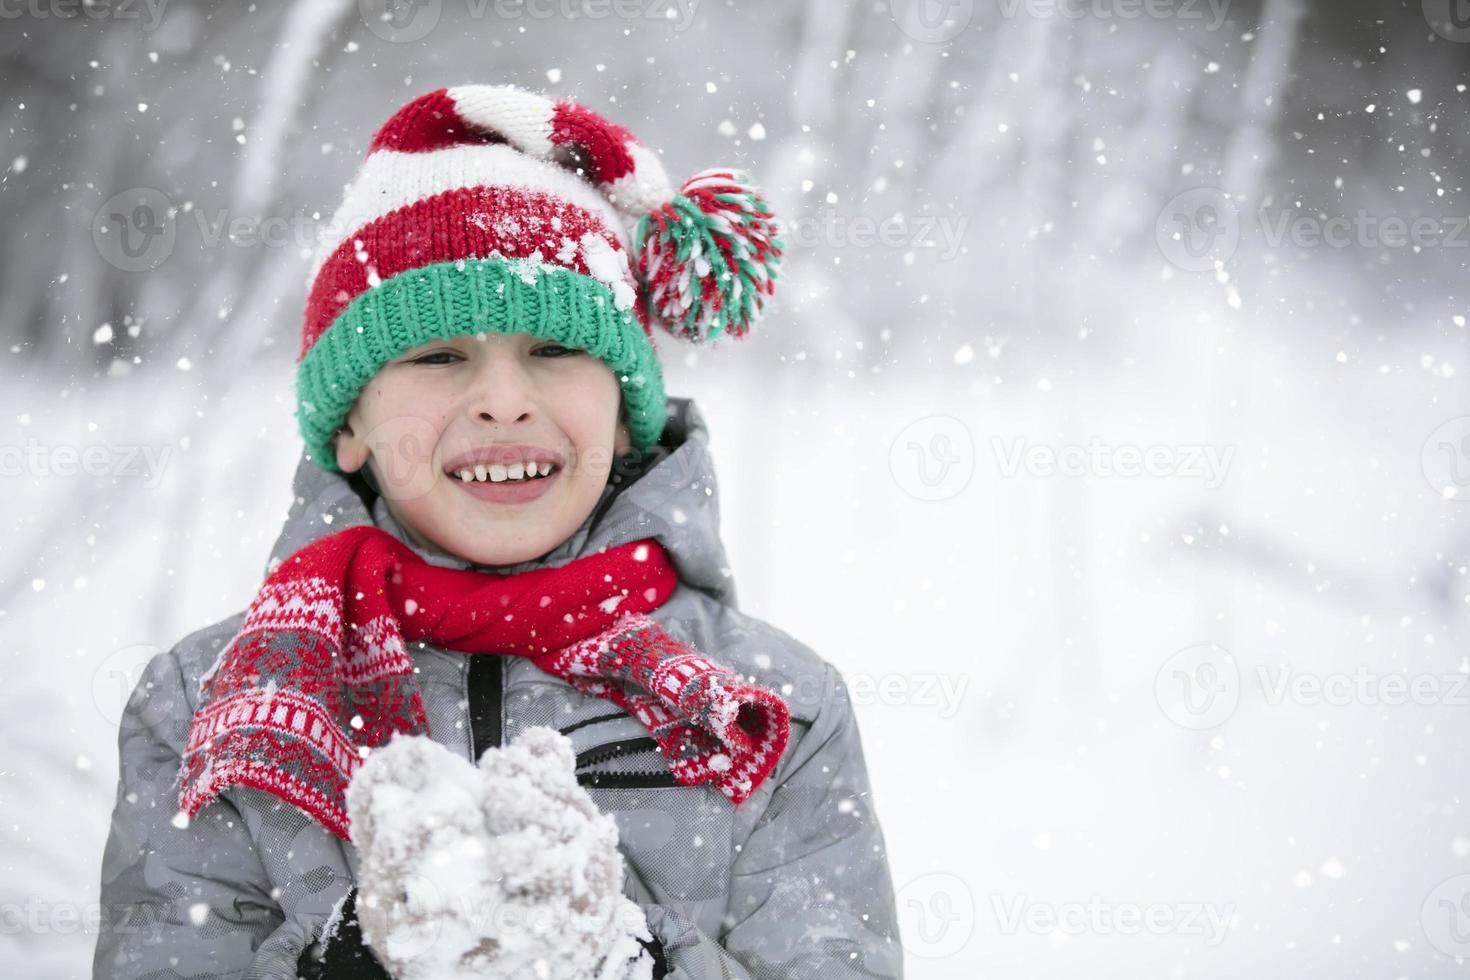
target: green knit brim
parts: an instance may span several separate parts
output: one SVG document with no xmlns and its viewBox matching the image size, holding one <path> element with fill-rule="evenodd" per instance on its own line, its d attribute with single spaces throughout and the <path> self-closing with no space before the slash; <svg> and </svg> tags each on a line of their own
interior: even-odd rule
<svg viewBox="0 0 1470 980">
<path fill-rule="evenodd" d="M 573 270 L 554 266 L 528 266 L 524 261 L 489 257 L 432 264 L 395 275 L 353 299 L 312 346 L 298 367 L 296 418 L 311 458 L 330 472 L 340 473 L 332 440 L 364 387 L 387 361 L 431 340 L 483 333 L 525 333 L 586 351 L 607 363 L 621 383 L 624 416 L 636 451 L 647 451 L 657 443 L 666 421 L 662 368 L 632 308 L 619 310 L 608 285 Z"/>
</svg>

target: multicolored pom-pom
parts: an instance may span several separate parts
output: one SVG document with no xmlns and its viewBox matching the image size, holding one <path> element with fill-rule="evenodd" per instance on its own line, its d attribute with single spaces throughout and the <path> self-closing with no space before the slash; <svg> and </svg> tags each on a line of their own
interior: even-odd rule
<svg viewBox="0 0 1470 980">
<path fill-rule="evenodd" d="M 634 253 L 650 309 L 672 334 L 697 343 L 711 342 L 723 335 L 743 337 L 761 317 L 768 299 L 772 296 L 783 247 L 773 213 L 742 171 L 710 168 L 687 180 L 672 200 L 640 219 L 635 232 Z"/>
</svg>

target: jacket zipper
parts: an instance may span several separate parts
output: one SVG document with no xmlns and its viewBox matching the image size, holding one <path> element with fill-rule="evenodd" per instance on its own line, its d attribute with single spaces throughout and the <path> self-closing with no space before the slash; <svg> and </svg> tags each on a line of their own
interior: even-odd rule
<svg viewBox="0 0 1470 980">
<path fill-rule="evenodd" d="M 502 655 L 490 653 L 468 655 L 467 695 L 469 706 L 469 722 L 473 759 L 476 764 L 488 748 L 501 746 L 503 738 L 503 685 L 504 667 Z"/>
<path fill-rule="evenodd" d="M 611 743 L 584 751 L 577 756 L 576 764 L 578 768 L 599 763 L 615 757 L 643 750 L 657 750 L 657 742 L 652 737 L 640 737 Z"/>
<path fill-rule="evenodd" d="M 473 759 L 476 763 L 487 749 L 503 744 L 503 707 L 504 657 L 496 654 L 475 654 L 468 657 L 467 695 L 469 706 L 469 722 Z M 675 787 L 681 785 L 668 769 L 654 771 L 639 771 L 622 773 L 578 772 L 577 781 L 583 785 L 615 787 Z M 644 750 L 657 750 L 657 743 L 652 737 L 639 737 L 596 747 L 578 755 L 576 765 L 578 770 L 624 754 Z"/>
<path fill-rule="evenodd" d="M 613 772 L 579 772 L 577 778 L 582 785 L 617 787 L 621 788 L 674 787 L 682 785 L 667 768 L 654 771 Z M 576 761 L 578 770 L 618 756 L 645 750 L 657 750 L 658 743 L 650 736 L 624 740 L 593 748 L 579 754 Z"/>
</svg>

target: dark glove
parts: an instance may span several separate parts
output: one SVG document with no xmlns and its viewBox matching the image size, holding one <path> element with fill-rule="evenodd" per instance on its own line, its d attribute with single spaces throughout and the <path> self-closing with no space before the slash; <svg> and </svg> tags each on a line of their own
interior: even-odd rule
<svg viewBox="0 0 1470 980">
<path fill-rule="evenodd" d="M 356 912 L 356 887 L 348 893 L 342 909 L 340 923 L 332 939 L 326 945 L 314 941 L 303 952 L 297 967 L 300 980 L 394 980 L 363 940 Z M 640 940 L 640 944 L 648 951 L 654 962 L 653 980 L 664 980 L 668 973 L 667 962 L 661 942 L 655 936 L 648 940 Z"/>
<path fill-rule="evenodd" d="M 302 980 L 394 980 L 363 940 L 356 912 L 356 887 L 349 892 L 344 903 L 339 924 L 332 938 L 324 945 L 320 941 L 311 943 L 303 952 L 298 964 L 298 974 Z M 655 959 L 661 960 L 662 949 Z"/>
</svg>

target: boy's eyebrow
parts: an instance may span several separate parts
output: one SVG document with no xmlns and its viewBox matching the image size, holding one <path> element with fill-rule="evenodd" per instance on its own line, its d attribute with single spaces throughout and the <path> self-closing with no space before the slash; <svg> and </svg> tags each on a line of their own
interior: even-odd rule
<svg viewBox="0 0 1470 980">
<path fill-rule="evenodd" d="M 417 345 L 403 352 L 407 356 L 413 356 L 439 346 L 448 345 L 452 346 L 463 340 L 469 339 L 467 335 L 457 335 L 452 337 L 443 337 L 433 338 Z"/>
<path fill-rule="evenodd" d="M 481 331 L 479 332 L 463 333 L 448 337 L 434 338 L 399 354 L 395 360 L 399 362 L 409 361 L 430 351 L 435 347 L 446 345 L 457 347 L 474 342 L 485 343 L 494 331 Z M 515 331 L 509 334 L 501 334 L 529 347 L 547 343 L 573 347 L 577 346 L 562 341 L 538 336 L 525 331 Z"/>
</svg>

